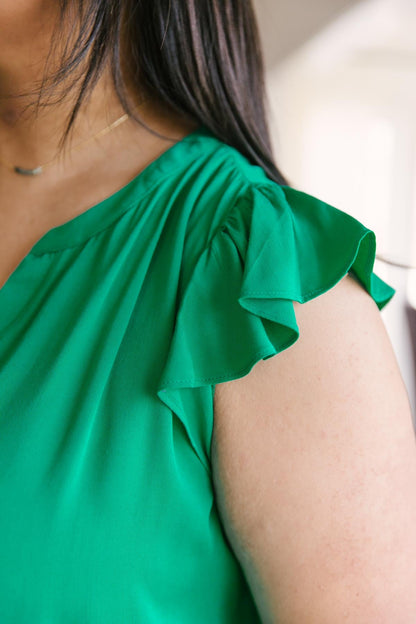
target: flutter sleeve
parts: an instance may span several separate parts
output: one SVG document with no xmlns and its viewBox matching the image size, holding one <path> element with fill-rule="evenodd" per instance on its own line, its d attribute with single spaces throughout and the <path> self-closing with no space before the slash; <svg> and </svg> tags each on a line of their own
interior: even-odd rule
<svg viewBox="0 0 416 624">
<path fill-rule="evenodd" d="M 371 296 L 380 310 L 391 300 L 396 290 L 373 272 L 377 244 L 375 233 L 355 218 L 315 197 L 288 186 L 282 186 L 270 180 L 270 184 L 252 185 L 238 199 L 198 259 L 179 306 L 174 330 L 158 388 L 158 397 L 186 420 L 186 405 L 191 389 L 219 383 L 246 375 L 257 361 L 270 357 L 291 346 L 300 337 L 293 302 L 304 303 L 329 290 L 349 272 Z"/>
</svg>

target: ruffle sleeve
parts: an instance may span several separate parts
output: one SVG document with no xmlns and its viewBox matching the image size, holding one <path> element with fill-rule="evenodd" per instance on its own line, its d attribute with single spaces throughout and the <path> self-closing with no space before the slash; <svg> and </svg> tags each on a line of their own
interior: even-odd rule
<svg viewBox="0 0 416 624">
<path fill-rule="evenodd" d="M 317 198 L 288 186 L 281 186 L 271 180 L 270 184 L 252 185 L 238 199 L 198 259 L 178 307 L 174 330 L 157 391 L 158 397 L 179 415 L 187 427 L 186 412 L 190 389 L 219 383 L 241 377 L 248 373 L 257 361 L 270 357 L 291 346 L 300 337 L 293 302 L 304 303 L 327 291 L 350 272 L 373 298 L 380 310 L 391 300 L 396 290 L 373 272 L 376 250 L 376 234 L 355 218 Z"/>
</svg>

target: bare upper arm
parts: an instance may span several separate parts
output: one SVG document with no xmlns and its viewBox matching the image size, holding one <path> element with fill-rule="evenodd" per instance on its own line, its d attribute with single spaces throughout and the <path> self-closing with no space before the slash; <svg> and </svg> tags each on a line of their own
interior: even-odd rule
<svg viewBox="0 0 416 624">
<path fill-rule="evenodd" d="M 376 304 L 360 284 L 347 274 L 333 289 L 304 304 L 293 302 L 301 336 L 294 345 L 273 357 L 258 362 L 245 377 L 216 385 L 214 400 L 215 412 L 212 455 L 214 485 L 220 514 L 225 530 L 246 574 L 263 621 L 281 624 L 415 624 L 416 617 L 416 447 L 408 397 L 388 335 Z"/>
</svg>

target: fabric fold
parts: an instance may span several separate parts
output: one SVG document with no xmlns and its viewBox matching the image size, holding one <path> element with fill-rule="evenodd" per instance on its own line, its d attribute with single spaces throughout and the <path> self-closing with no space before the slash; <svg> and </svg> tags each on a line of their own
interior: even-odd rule
<svg viewBox="0 0 416 624">
<path fill-rule="evenodd" d="M 179 305 L 173 334 L 157 391 L 158 397 L 180 417 L 186 426 L 186 403 L 189 399 L 189 389 L 215 384 L 241 377 L 248 373 L 257 361 L 270 357 L 291 346 L 300 336 L 292 301 L 303 303 L 329 290 L 349 272 L 373 298 L 380 310 L 391 300 L 396 291 L 373 272 L 377 245 L 375 233 L 355 218 L 317 198 L 288 186 L 280 186 L 270 180 L 270 184 L 252 185 L 240 196 L 198 260 Z"/>
</svg>

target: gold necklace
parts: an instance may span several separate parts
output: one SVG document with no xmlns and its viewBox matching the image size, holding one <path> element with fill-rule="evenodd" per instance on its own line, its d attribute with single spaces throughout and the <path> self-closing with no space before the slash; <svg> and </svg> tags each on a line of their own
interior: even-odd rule
<svg viewBox="0 0 416 624">
<path fill-rule="evenodd" d="M 59 155 L 46 162 L 31 169 L 20 166 L 14 165 L 4 160 L 0 159 L 0 164 L 17 174 L 25 176 L 36 176 L 42 174 L 45 168 L 53 164 Z M 69 151 L 75 151 L 92 141 L 103 136 L 121 124 L 129 118 L 129 114 L 125 113 L 119 118 L 103 129 L 91 137 L 81 142 Z M 145 98 L 140 105 L 148 99 Z"/>
</svg>

